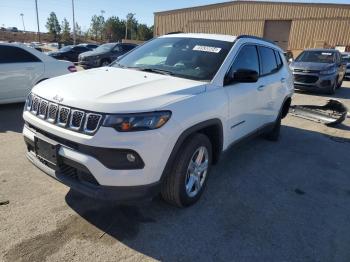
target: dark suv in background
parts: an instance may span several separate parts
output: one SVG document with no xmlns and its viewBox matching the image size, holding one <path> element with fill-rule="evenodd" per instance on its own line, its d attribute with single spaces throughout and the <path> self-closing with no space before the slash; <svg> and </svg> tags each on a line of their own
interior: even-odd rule
<svg viewBox="0 0 350 262">
<path fill-rule="evenodd" d="M 76 46 L 70 45 L 66 46 L 61 48 L 61 49 L 47 53 L 50 56 L 57 59 L 61 60 L 65 60 L 73 62 L 77 62 L 79 54 L 89 51 L 90 49 L 84 46 L 80 46 L 78 45 Z"/>
<path fill-rule="evenodd" d="M 126 43 L 108 43 L 102 45 L 95 49 L 95 50 L 83 53 L 79 55 L 79 65 L 80 65 L 85 68 L 90 68 L 104 66 L 108 65 L 113 61 L 117 59 L 118 57 L 123 55 L 136 47 L 138 45 Z"/>
<path fill-rule="evenodd" d="M 338 50 L 330 49 L 306 49 L 290 64 L 290 68 L 293 72 L 294 78 L 294 85 L 295 89 L 323 92 L 330 94 L 334 94 L 336 89 L 341 87 L 345 73 L 346 65 L 342 60 L 340 52 Z"/>
</svg>

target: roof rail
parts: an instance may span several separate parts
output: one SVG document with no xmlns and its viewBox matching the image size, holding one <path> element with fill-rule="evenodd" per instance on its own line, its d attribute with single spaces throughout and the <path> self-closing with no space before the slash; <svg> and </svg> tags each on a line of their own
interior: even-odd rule
<svg viewBox="0 0 350 262">
<path fill-rule="evenodd" d="M 239 40 L 237 39 L 245 38 L 249 38 L 263 41 L 273 44 L 277 46 L 279 46 L 276 43 L 270 40 L 263 38 L 251 35 L 240 35 L 235 39 Z"/>
<path fill-rule="evenodd" d="M 166 35 L 179 34 L 184 32 L 180 31 L 174 31 L 176 32 L 171 32 L 164 34 Z"/>
</svg>

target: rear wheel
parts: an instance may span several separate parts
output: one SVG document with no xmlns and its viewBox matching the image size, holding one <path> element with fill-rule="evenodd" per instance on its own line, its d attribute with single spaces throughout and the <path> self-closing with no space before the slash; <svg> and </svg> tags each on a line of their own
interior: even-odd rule
<svg viewBox="0 0 350 262">
<path fill-rule="evenodd" d="M 103 59 L 100 64 L 100 66 L 108 66 L 111 62 L 107 59 Z"/>
<path fill-rule="evenodd" d="M 197 133 L 186 140 L 179 151 L 172 168 L 171 172 L 167 174 L 162 184 L 161 193 L 163 198 L 168 202 L 179 207 L 185 207 L 194 204 L 200 197 L 204 190 L 210 168 L 212 161 L 212 146 L 208 137 L 203 134 Z"/>
<path fill-rule="evenodd" d="M 341 87 L 343 83 L 343 79 L 337 83 L 337 89 L 341 88 Z"/>
<path fill-rule="evenodd" d="M 335 94 L 335 93 L 337 86 L 337 81 L 335 81 L 333 85 L 330 87 L 329 88 L 327 92 L 330 96 L 331 95 Z"/>
</svg>

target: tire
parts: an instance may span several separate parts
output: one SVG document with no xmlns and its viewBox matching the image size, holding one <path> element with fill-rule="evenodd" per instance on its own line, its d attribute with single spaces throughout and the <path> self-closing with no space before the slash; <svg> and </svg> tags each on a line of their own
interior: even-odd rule
<svg viewBox="0 0 350 262">
<path fill-rule="evenodd" d="M 111 63 L 108 59 L 105 59 L 101 60 L 100 66 L 103 67 L 103 66 L 107 66 Z"/>
<path fill-rule="evenodd" d="M 335 81 L 333 85 L 334 86 L 331 86 L 327 92 L 327 94 L 331 95 L 335 94 L 335 92 L 337 88 L 337 81 Z"/>
<path fill-rule="evenodd" d="M 178 207 L 184 207 L 189 206 L 198 201 L 205 188 L 212 161 L 212 146 L 210 141 L 206 135 L 200 133 L 196 133 L 185 140 L 181 147 L 173 164 L 171 171 L 167 174 L 162 183 L 161 190 L 161 194 L 164 200 L 169 203 Z M 196 165 L 193 160 L 198 160 L 200 153 L 203 157 L 200 162 L 201 162 L 202 169 L 195 167 Z M 199 171 L 205 168 L 205 162 L 207 163 L 207 167 L 205 171 L 201 172 Z M 191 173 L 190 170 L 194 170 Z"/>
<path fill-rule="evenodd" d="M 281 114 L 279 114 L 279 115 L 271 131 L 270 131 L 264 135 L 264 137 L 266 140 L 273 141 L 278 141 L 280 136 L 281 122 Z"/>
<path fill-rule="evenodd" d="M 338 89 L 340 89 L 343 83 L 344 77 L 339 83 L 338 81 L 337 88 Z"/>
</svg>

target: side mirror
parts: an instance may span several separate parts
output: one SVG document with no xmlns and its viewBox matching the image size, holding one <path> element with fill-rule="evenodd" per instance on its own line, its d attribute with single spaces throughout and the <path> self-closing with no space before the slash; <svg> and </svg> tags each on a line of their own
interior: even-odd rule
<svg viewBox="0 0 350 262">
<path fill-rule="evenodd" d="M 258 81 L 259 76 L 258 72 L 253 70 L 247 69 L 239 69 L 237 70 L 229 73 L 225 79 L 225 86 L 226 84 L 235 83 L 253 83 Z"/>
<path fill-rule="evenodd" d="M 293 62 L 293 58 L 289 58 L 288 62 L 291 63 Z"/>
</svg>

